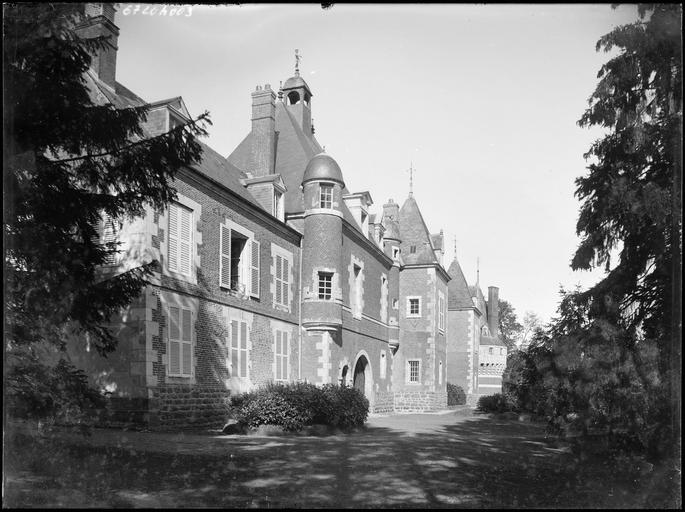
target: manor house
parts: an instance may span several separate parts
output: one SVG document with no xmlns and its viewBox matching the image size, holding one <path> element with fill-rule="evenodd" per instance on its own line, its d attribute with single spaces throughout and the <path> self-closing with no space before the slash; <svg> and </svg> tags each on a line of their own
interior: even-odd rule
<svg viewBox="0 0 685 512">
<path fill-rule="evenodd" d="M 105 270 L 116 273 L 156 259 L 161 265 L 153 281 L 113 325 L 120 347 L 105 360 L 90 352 L 72 351 L 72 360 L 87 370 L 93 382 L 108 393 L 115 412 L 110 421 L 135 421 L 152 427 L 219 426 L 226 418 L 226 397 L 269 382 L 335 383 L 357 387 L 369 400 L 372 412 L 436 410 L 447 406 L 446 383 L 451 377 L 473 396 L 481 391 L 475 352 L 486 335 L 496 336 L 497 292 L 492 288 L 487 312 L 480 288 L 464 302 L 462 286 L 458 301 L 443 263 L 443 232 L 430 232 L 412 193 L 401 204 L 389 199 L 382 207 L 382 214 L 371 214 L 372 194 L 353 187 L 332 155 L 323 152 L 312 127 L 313 92 L 296 67 L 293 75 L 276 91 L 268 83 L 244 94 L 252 103 L 251 129 L 227 158 L 203 144 L 203 159 L 176 176 L 177 199 L 162 211 L 148 210 L 145 216 L 129 223 L 103 219 L 102 236 L 120 241 L 120 253 Z M 117 36 L 113 4 L 86 4 L 89 21 L 79 29 L 86 35 L 110 35 L 111 46 L 95 55 L 86 77 L 94 101 L 122 108 L 147 103 L 115 80 Z M 190 115 L 181 96 L 151 103 L 144 135 L 154 137 L 190 120 Z M 468 341 L 449 339 L 450 330 L 468 337 Z M 480 329 L 489 317 L 489 332 Z"/>
</svg>

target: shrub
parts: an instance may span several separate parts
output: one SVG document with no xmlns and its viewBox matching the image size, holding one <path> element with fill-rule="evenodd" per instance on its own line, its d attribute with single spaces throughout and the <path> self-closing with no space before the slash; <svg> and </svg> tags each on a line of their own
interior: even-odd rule
<svg viewBox="0 0 685 512">
<path fill-rule="evenodd" d="M 290 384 L 270 383 L 254 391 L 232 396 L 231 403 L 234 419 L 247 428 L 254 428 L 260 425 L 277 425 L 288 431 L 302 430 L 306 425 L 321 424 L 346 430 L 362 426 L 367 419 L 369 403 L 362 393 L 353 388 L 328 384 L 320 387 L 307 383 L 296 383 Z"/>
<path fill-rule="evenodd" d="M 463 389 L 459 386 L 448 382 L 447 385 L 447 406 L 462 405 L 466 404 L 466 395 Z"/>
<path fill-rule="evenodd" d="M 511 411 L 513 408 L 511 403 L 502 393 L 497 393 L 497 394 L 480 397 L 477 404 L 477 410 L 481 412 L 486 412 L 501 413 Z"/>
</svg>

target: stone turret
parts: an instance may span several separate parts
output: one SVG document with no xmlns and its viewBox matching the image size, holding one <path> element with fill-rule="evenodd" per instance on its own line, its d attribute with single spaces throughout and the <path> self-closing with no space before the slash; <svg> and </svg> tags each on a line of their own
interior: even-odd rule
<svg viewBox="0 0 685 512">
<path fill-rule="evenodd" d="M 389 302 L 388 309 L 389 313 L 388 317 L 389 331 L 389 345 L 392 350 L 396 351 L 399 346 L 399 279 L 401 259 L 400 249 L 401 241 L 399 222 L 399 205 L 390 198 L 387 203 L 383 206 L 383 211 L 382 224 L 385 229 L 383 241 L 383 249 L 386 255 L 390 256 L 393 260 L 393 265 L 389 273 L 388 282 L 388 298 Z"/>
</svg>

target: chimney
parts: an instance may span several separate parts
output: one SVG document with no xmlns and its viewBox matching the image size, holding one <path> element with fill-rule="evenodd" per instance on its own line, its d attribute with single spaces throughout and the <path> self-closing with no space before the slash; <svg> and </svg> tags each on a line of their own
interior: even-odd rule
<svg viewBox="0 0 685 512">
<path fill-rule="evenodd" d="M 119 28 L 114 23 L 116 7 L 114 3 L 86 3 L 84 11 L 86 18 L 76 29 L 78 35 L 82 38 L 86 39 L 104 36 L 109 38 L 106 43 L 106 48 L 96 50 L 92 56 L 91 68 L 102 82 L 111 88 L 115 89 L 116 60 L 117 56 Z"/>
<path fill-rule="evenodd" d="M 263 89 L 258 85 L 252 95 L 252 160 L 254 163 L 254 169 L 248 169 L 253 172 L 254 177 L 259 177 L 267 175 L 274 174 L 275 162 L 275 103 L 276 95 L 272 90 L 270 85 L 266 84 Z"/>
<path fill-rule="evenodd" d="M 488 289 L 488 297 L 487 310 L 488 316 L 488 325 L 490 332 L 493 337 L 498 337 L 499 322 L 498 321 L 499 312 L 498 293 L 498 287 L 490 286 Z"/>
</svg>

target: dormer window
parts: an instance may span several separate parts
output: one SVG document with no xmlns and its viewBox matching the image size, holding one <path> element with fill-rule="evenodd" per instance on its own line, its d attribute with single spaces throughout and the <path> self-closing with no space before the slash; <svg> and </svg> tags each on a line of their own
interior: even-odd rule
<svg viewBox="0 0 685 512">
<path fill-rule="evenodd" d="M 277 190 L 274 190 L 273 207 L 273 215 L 280 220 L 284 222 L 284 212 L 283 197 L 283 193 Z"/>
<path fill-rule="evenodd" d="M 323 209 L 332 209 L 333 185 L 329 184 L 320 184 L 320 202 L 319 207 Z"/>
</svg>

